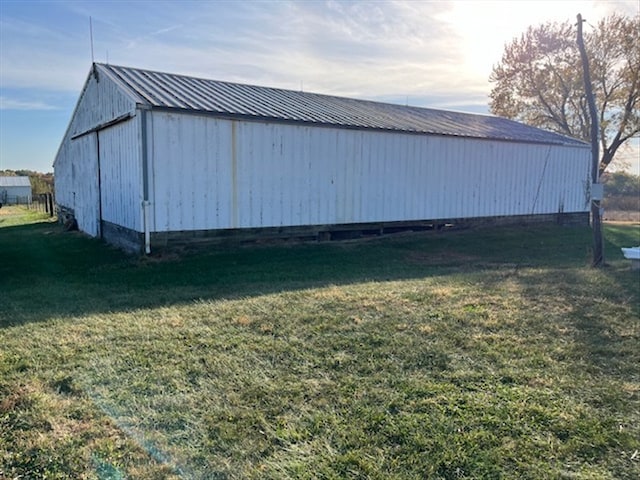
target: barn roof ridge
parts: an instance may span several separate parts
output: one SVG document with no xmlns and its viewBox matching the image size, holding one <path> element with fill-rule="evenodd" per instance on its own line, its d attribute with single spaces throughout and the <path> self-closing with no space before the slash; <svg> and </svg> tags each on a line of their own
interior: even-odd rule
<svg viewBox="0 0 640 480">
<path fill-rule="evenodd" d="M 225 116 L 273 120 L 349 128 L 368 129 L 407 133 L 428 134 L 508 141 L 577 146 L 589 146 L 580 140 L 497 116 L 405 105 L 278 88 L 245 84 L 108 64 L 97 63 L 96 66 L 140 104 L 153 108 L 166 108 L 184 111 L 203 112 Z"/>
</svg>

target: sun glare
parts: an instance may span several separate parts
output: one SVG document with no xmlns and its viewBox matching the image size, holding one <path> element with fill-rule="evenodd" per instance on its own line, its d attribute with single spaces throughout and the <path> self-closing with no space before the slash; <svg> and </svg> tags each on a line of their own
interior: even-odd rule
<svg viewBox="0 0 640 480">
<path fill-rule="evenodd" d="M 633 9 L 633 2 L 597 1 L 544 1 L 480 1 L 453 1 L 451 10 L 441 16 L 442 20 L 447 21 L 457 33 L 462 44 L 459 48 L 463 55 L 465 67 L 477 74 L 488 77 L 493 66 L 500 61 L 505 45 L 521 35 L 528 27 L 550 22 L 575 21 L 577 13 L 581 13 L 586 20 L 594 24 L 601 18 L 616 11 Z"/>
</svg>

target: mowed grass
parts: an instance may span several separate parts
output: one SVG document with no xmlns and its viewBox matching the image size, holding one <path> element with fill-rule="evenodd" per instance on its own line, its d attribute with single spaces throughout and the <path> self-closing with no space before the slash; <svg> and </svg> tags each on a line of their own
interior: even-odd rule
<svg viewBox="0 0 640 480">
<path fill-rule="evenodd" d="M 22 225 L 24 211 L 14 210 L 11 222 L 0 221 L 0 478 L 393 479 L 477 479 L 522 478 L 637 479 L 640 475 L 640 277 L 622 256 L 618 247 L 640 245 L 640 225 L 610 224 L 605 228 L 608 268 L 590 269 L 590 229 L 552 226 L 418 234 L 339 243 L 212 247 L 203 251 L 135 259 L 77 233 L 63 233 L 59 225 L 46 222 Z"/>
</svg>

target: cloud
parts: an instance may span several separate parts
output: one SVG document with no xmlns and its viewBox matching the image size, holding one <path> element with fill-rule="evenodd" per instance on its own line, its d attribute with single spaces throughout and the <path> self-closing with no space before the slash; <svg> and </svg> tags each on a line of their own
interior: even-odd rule
<svg viewBox="0 0 640 480">
<path fill-rule="evenodd" d="M 238 82 L 299 90 L 302 83 L 307 91 L 374 99 L 407 97 L 442 108 L 488 103 L 489 77 L 492 65 L 499 61 L 504 44 L 526 28 L 526 22 L 537 23 L 544 13 L 551 20 L 562 5 L 562 16 L 577 8 L 575 2 L 558 2 L 552 13 L 539 7 L 539 2 L 479 2 L 461 1 L 423 2 L 396 0 L 373 2 L 346 2 L 329 0 L 325 2 L 280 1 L 276 2 L 131 2 L 126 5 L 112 2 L 70 2 L 55 5 L 64 9 L 66 25 L 54 28 L 20 20 L 16 25 L 10 15 L 4 15 L 0 67 L 0 83 L 4 86 L 37 87 L 64 92 L 79 92 L 89 69 L 90 56 L 88 18 L 92 15 L 95 59 L 116 64 Z M 586 2 L 598 14 L 610 8 L 606 2 Z M 3 30 L 6 24 L 14 25 L 9 33 Z M 629 5 L 634 2 L 619 2 L 611 5 Z"/>
<path fill-rule="evenodd" d="M 0 110 L 58 110 L 59 107 L 52 105 L 39 101 L 26 101 L 9 98 L 4 96 L 0 96 Z"/>
<path fill-rule="evenodd" d="M 372 3 L 314 2 L 294 2 L 260 3 L 242 2 L 239 9 L 220 10 L 217 6 L 199 9 L 198 22 L 185 17 L 165 19 L 163 24 L 148 25 L 148 30 L 133 38 L 123 34 L 109 49 L 110 63 L 181 73 L 209 78 L 293 89 L 299 89 L 302 83 L 305 90 L 338 95 L 377 99 L 381 96 L 436 97 L 457 92 L 486 89 L 486 79 L 469 77 L 460 66 L 456 32 L 436 17 L 450 7 L 445 3 L 381 2 Z M 188 28 L 172 29 L 169 20 L 188 24 Z M 159 30 L 166 30 L 162 35 L 152 35 Z"/>
<path fill-rule="evenodd" d="M 178 29 L 183 28 L 183 24 L 175 25 L 163 28 L 157 30 L 135 38 L 131 39 L 125 48 L 129 49 L 135 48 L 139 44 L 141 40 L 147 39 L 151 39 L 168 33 Z"/>
<path fill-rule="evenodd" d="M 455 57 L 453 31 L 434 16 L 450 7 L 445 3 L 381 2 L 224 2 L 181 4 L 160 2 L 152 9 L 143 3 L 132 3 L 127 15 L 112 6 L 105 8 L 103 4 L 66 4 L 76 19 L 75 35 L 61 37 L 58 31 L 25 22 L 13 29 L 10 48 L 3 49 L 0 79 L 3 85 L 39 87 L 78 91 L 89 69 L 88 16 L 92 15 L 94 30 L 94 49 L 96 61 L 105 61 L 107 50 L 109 59 L 113 63 L 248 83 L 257 83 L 295 89 L 303 82 L 308 89 L 343 95 L 372 96 L 383 94 L 417 94 L 422 87 L 435 91 L 440 83 L 452 87 L 461 76 Z M 132 18 L 142 18 L 139 14 L 144 13 L 145 22 L 131 25 Z M 450 46 L 444 49 L 441 42 L 448 42 Z M 7 17 L 6 22 L 13 24 L 13 19 Z"/>
</svg>

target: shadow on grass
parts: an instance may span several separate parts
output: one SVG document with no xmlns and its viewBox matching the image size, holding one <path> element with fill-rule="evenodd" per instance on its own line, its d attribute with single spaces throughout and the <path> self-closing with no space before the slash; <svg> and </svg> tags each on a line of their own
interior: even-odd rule
<svg viewBox="0 0 640 480">
<path fill-rule="evenodd" d="M 0 304 L 0 328 L 54 318 L 151 308 L 195 301 L 228 298 L 238 298 L 331 285 L 421 278 L 440 275 L 463 275 L 488 269 L 511 269 L 524 266 L 567 268 L 588 266 L 589 230 L 584 228 L 568 228 L 553 226 L 521 228 L 499 228 L 490 230 L 410 234 L 348 242 L 211 247 L 181 254 L 168 254 L 163 257 L 133 257 L 77 232 L 63 232 L 58 224 L 41 223 L 0 229 L 0 276 L 3 300 Z"/>
<path fill-rule="evenodd" d="M 571 349 L 573 357 L 582 359 L 581 365 L 591 373 L 630 378 L 637 374 L 637 361 L 631 361 L 632 356 L 638 357 L 638 333 L 640 326 L 640 274 L 623 264 L 619 264 L 596 271 L 588 268 L 578 269 L 569 269 L 556 272 L 555 282 L 550 283 L 548 272 L 530 271 L 518 278 L 522 294 L 530 304 L 543 308 L 548 305 L 549 309 L 548 321 L 569 328 L 567 335 L 575 341 L 566 347 Z M 557 304 L 547 304 L 548 298 Z"/>
<path fill-rule="evenodd" d="M 571 348 L 577 349 L 577 356 L 583 358 L 585 365 L 594 370 L 609 375 L 633 375 L 628 366 L 637 364 L 628 360 L 629 355 L 638 355 L 638 332 L 640 328 L 640 272 L 632 270 L 630 264 L 623 257 L 620 247 L 640 244 L 640 229 L 637 224 L 631 225 L 614 224 L 606 226 L 605 239 L 605 252 L 606 266 L 596 269 L 590 267 L 592 257 L 590 229 L 565 235 L 564 230 L 549 231 L 541 236 L 539 244 L 534 243 L 528 248 L 530 264 L 525 261 L 509 263 L 509 258 L 513 258 L 513 252 L 506 250 L 502 262 L 493 268 L 500 268 L 500 274 L 481 276 L 484 287 L 488 290 L 494 289 L 496 283 L 508 280 L 516 283 L 520 293 L 528 304 L 543 309 L 548 306 L 548 322 L 558 321 L 572 326 L 575 343 Z M 576 242 L 576 251 L 569 250 L 563 243 L 569 241 Z M 518 270 L 523 265 L 531 267 L 525 271 Z M 565 303 L 553 306 L 549 301 Z M 562 318 L 554 317 L 560 313 Z"/>
</svg>

